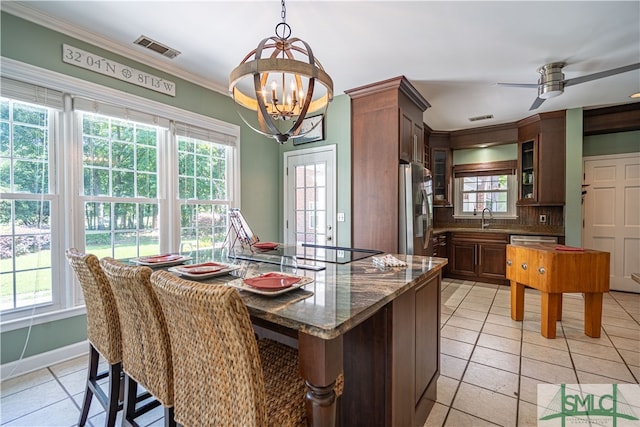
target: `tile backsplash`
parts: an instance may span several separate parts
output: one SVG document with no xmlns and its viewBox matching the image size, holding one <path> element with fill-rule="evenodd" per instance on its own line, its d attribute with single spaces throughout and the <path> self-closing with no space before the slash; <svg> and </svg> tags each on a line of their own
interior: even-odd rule
<svg viewBox="0 0 640 427">
<path fill-rule="evenodd" d="M 505 219 L 495 218 L 491 220 L 492 227 L 520 229 L 525 229 L 531 231 L 537 231 L 564 234 L 564 206 L 517 206 L 517 219 Z M 455 219 L 453 216 L 454 209 L 451 207 L 439 207 L 434 209 L 434 228 L 460 227 L 468 228 L 480 227 L 481 219 L 481 215 L 477 214 L 477 219 Z M 546 215 L 546 223 L 543 224 L 539 222 L 540 215 Z"/>
</svg>

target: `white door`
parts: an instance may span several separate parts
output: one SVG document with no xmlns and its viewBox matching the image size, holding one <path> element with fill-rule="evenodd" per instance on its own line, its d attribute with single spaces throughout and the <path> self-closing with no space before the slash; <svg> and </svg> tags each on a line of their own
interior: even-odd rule
<svg viewBox="0 0 640 427">
<path fill-rule="evenodd" d="M 335 175 L 336 151 L 335 144 L 316 148 L 285 152 L 284 203 L 284 231 L 285 243 L 290 245 L 313 244 L 335 246 Z"/>
<path fill-rule="evenodd" d="M 583 198 L 583 247 L 610 252 L 611 271 L 610 289 L 640 293 L 640 285 L 631 279 L 631 273 L 640 273 L 640 153 L 590 157 L 584 158 L 584 185 L 583 189 L 586 193 Z"/>
</svg>

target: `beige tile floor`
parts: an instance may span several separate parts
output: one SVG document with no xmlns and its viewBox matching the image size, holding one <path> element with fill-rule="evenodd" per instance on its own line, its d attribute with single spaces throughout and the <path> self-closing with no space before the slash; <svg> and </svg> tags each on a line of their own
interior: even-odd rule
<svg viewBox="0 0 640 427">
<path fill-rule="evenodd" d="M 596 339 L 585 336 L 582 329 L 583 307 L 581 294 L 564 295 L 563 320 L 557 324 L 557 339 L 550 340 L 540 336 L 540 296 L 536 290 L 527 290 L 525 301 L 525 319 L 521 323 L 510 319 L 509 287 L 444 279 L 442 289 L 442 311 L 441 374 L 438 384 L 438 400 L 424 426 L 536 426 L 537 385 L 541 383 L 637 383 L 640 379 L 640 294 L 612 292 L 604 296 L 602 337 Z M 82 357 L 1 382 L 0 425 L 5 426 L 71 426 L 77 424 L 86 376 L 87 357 Z M 139 418 L 140 426 L 163 426 L 161 407 Z M 88 423 L 95 427 L 104 425 L 104 410 L 94 401 Z"/>
</svg>

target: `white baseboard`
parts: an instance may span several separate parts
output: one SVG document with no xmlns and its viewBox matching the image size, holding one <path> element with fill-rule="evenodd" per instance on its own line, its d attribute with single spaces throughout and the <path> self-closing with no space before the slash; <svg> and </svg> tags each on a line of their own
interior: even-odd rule
<svg viewBox="0 0 640 427">
<path fill-rule="evenodd" d="M 15 361 L 0 365 L 0 380 L 4 381 L 10 378 L 14 377 L 66 361 L 83 355 L 88 354 L 89 348 L 88 341 L 84 340 L 70 345 Z"/>
</svg>

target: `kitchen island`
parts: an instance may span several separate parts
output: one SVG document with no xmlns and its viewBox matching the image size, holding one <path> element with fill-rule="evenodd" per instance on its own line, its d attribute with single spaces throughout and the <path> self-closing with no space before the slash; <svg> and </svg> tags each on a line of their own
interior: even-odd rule
<svg viewBox="0 0 640 427">
<path fill-rule="evenodd" d="M 266 297 L 241 290 L 241 295 L 248 308 L 254 324 L 297 339 L 301 374 L 307 385 L 307 409 L 309 424 L 318 426 L 339 425 L 380 425 L 397 426 L 423 425 L 436 399 L 436 384 L 439 374 L 440 328 L 440 294 L 441 272 L 448 260 L 440 258 L 395 255 L 408 263 L 408 268 L 389 268 L 383 270 L 373 265 L 371 257 L 345 264 L 328 264 L 323 271 L 297 270 L 296 274 L 314 278 L 313 282 L 299 289 L 274 297 Z M 239 275 L 248 271 L 252 274 L 276 270 L 279 266 L 240 260 Z M 336 378 L 344 371 L 344 390 L 338 406 L 333 389 Z M 208 279 L 204 282 L 222 284 L 236 278 L 231 275 Z"/>
</svg>

